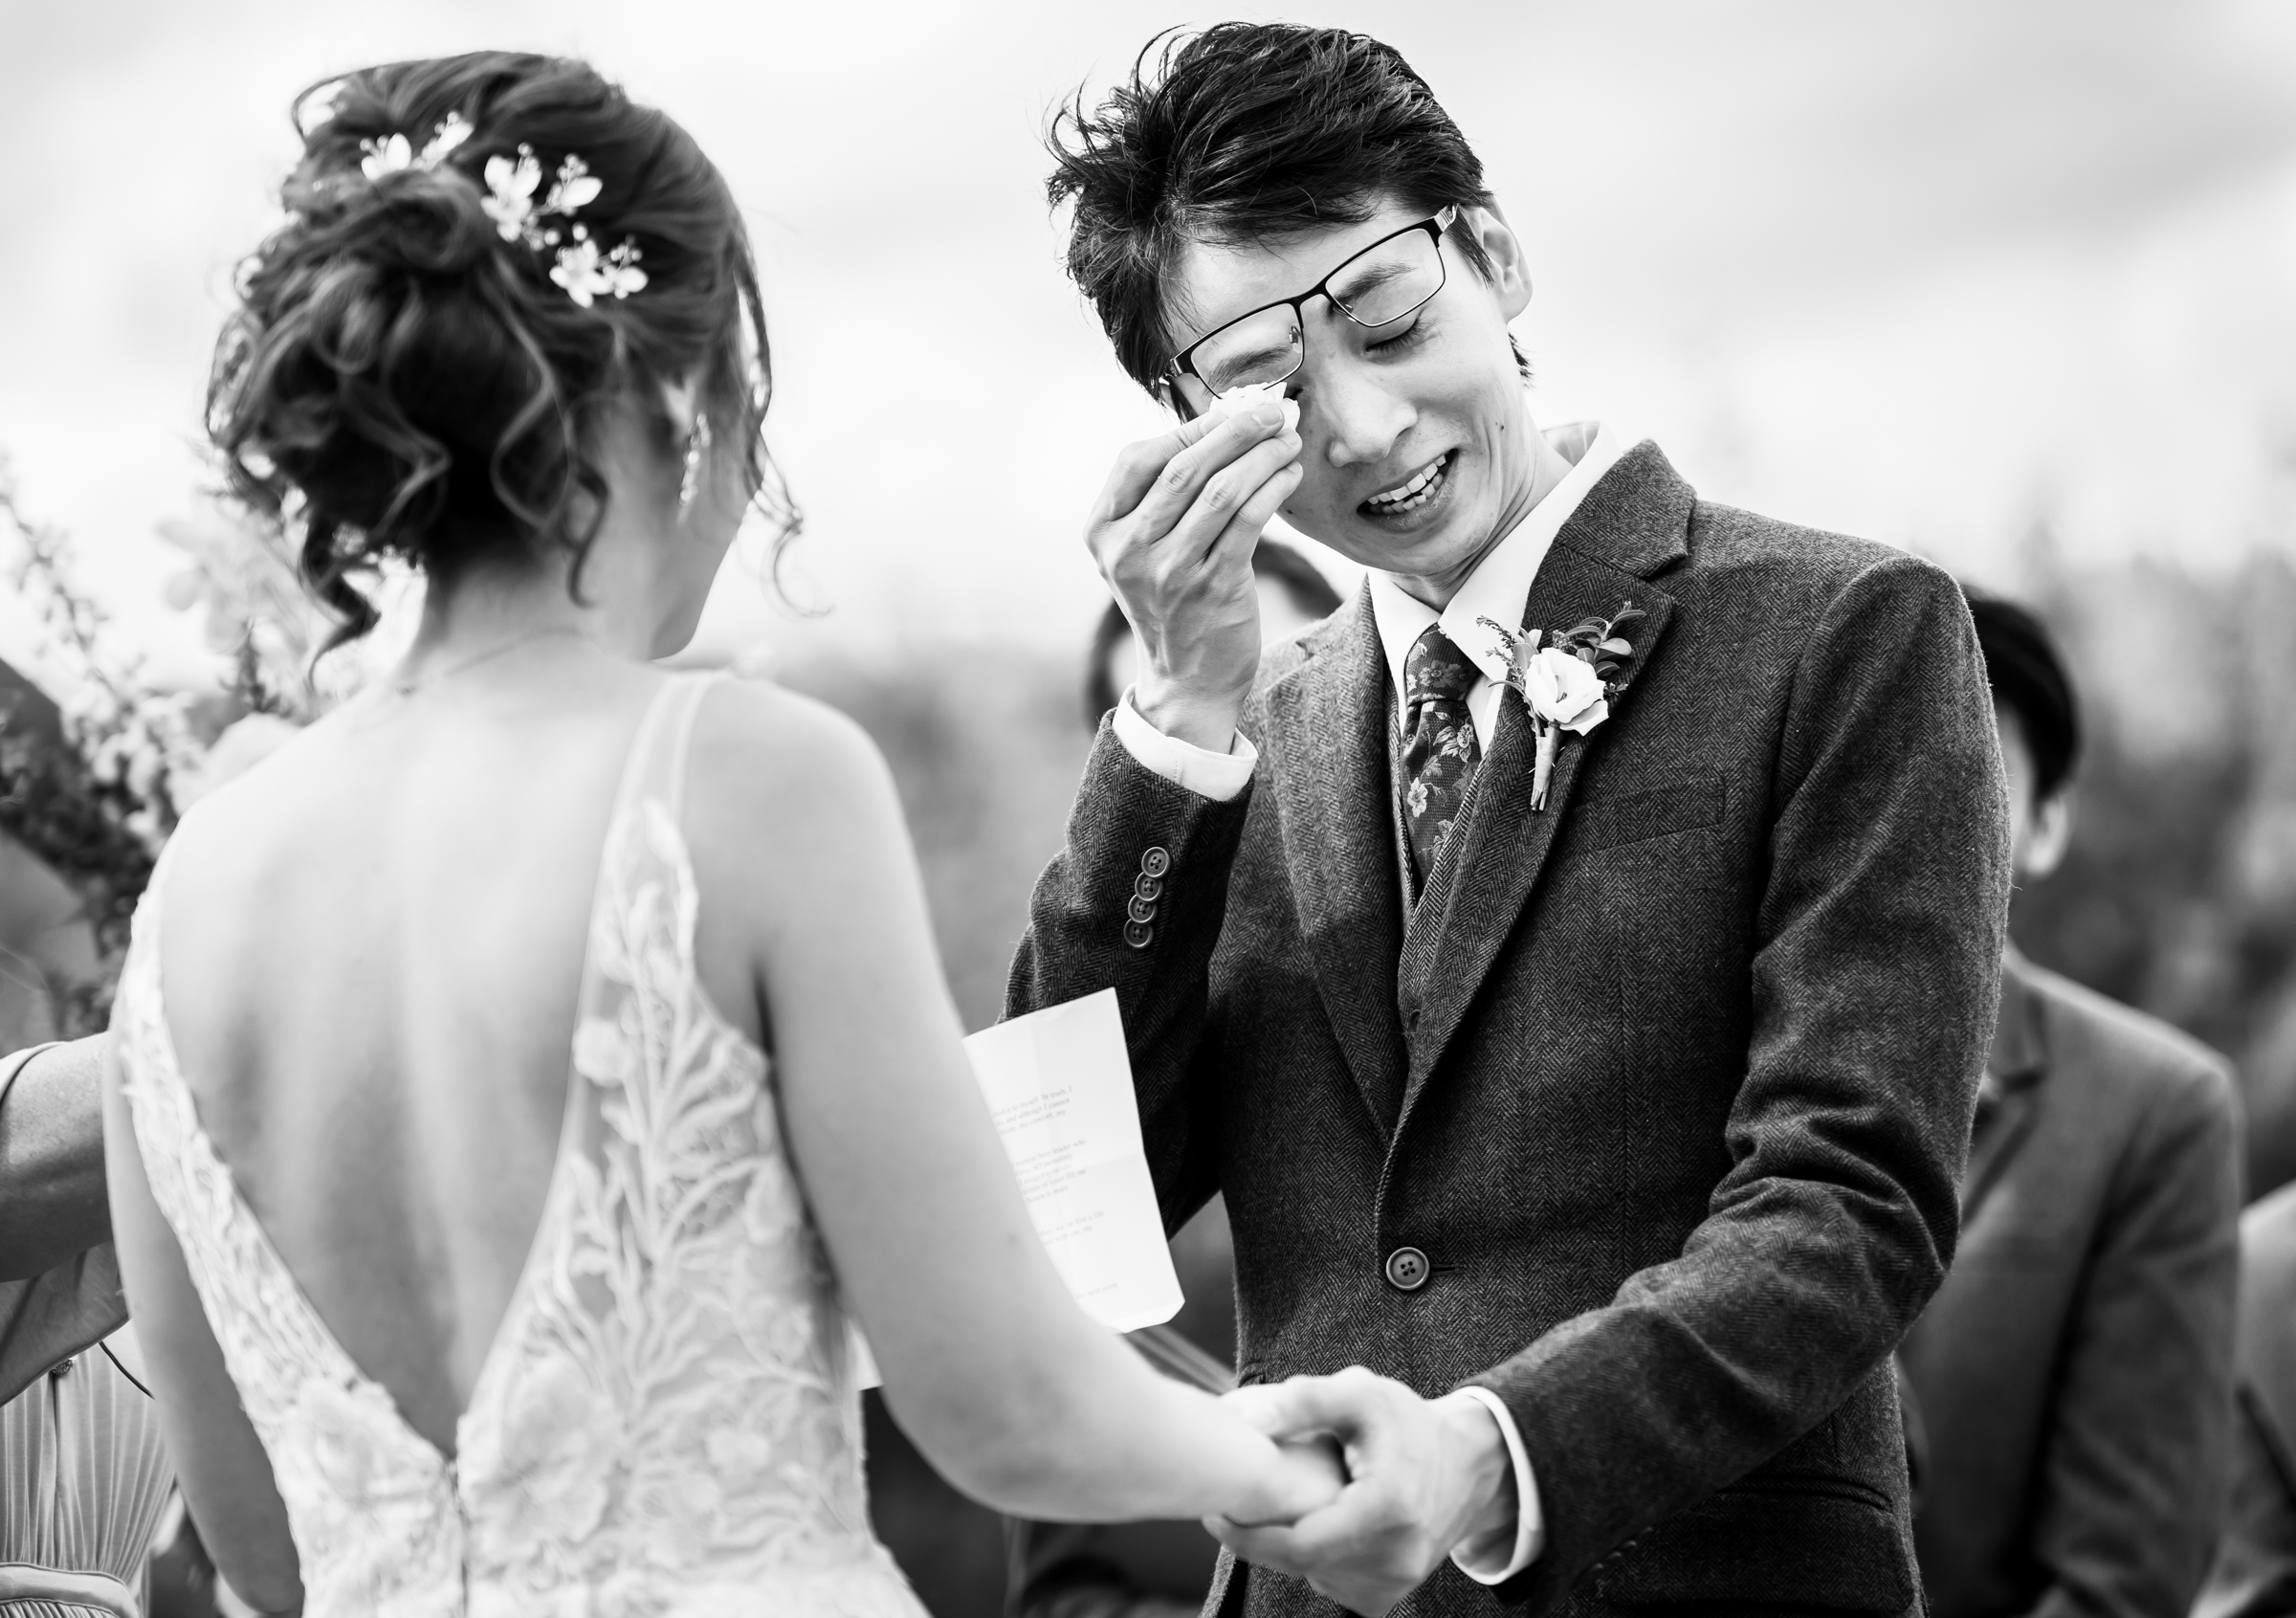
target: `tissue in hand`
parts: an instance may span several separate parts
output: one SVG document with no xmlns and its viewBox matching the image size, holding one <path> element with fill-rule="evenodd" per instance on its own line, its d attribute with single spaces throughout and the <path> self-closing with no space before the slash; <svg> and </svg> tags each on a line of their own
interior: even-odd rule
<svg viewBox="0 0 2296 1618">
<path fill-rule="evenodd" d="M 1299 408 L 1296 402 L 1285 397 L 1283 382 L 1239 387 L 1214 396 L 1207 413 L 1218 419 L 1246 413 L 1264 404 L 1276 403 L 1283 408 L 1285 431 L 1295 431 L 1299 418 Z"/>
</svg>

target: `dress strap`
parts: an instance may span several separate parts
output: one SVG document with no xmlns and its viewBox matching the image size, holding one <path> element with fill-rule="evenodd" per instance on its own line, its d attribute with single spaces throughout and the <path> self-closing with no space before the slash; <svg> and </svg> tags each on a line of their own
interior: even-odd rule
<svg viewBox="0 0 2296 1618">
<path fill-rule="evenodd" d="M 716 670 L 673 674 L 653 698 L 629 747 L 613 815 L 617 824 L 647 799 L 661 805 L 674 824 L 681 823 L 686 768 L 694 725 L 702 700 L 710 687 L 725 676 Z"/>
</svg>

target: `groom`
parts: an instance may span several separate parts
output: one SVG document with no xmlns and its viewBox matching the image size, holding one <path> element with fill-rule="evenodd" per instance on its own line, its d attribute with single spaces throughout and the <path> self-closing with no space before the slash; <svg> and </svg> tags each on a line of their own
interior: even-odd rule
<svg viewBox="0 0 2296 1618">
<path fill-rule="evenodd" d="M 1184 420 L 1119 458 L 1088 538 L 1143 645 L 1142 670 L 1093 752 L 1061 853 L 1040 880 L 1008 993 L 1015 1013 L 1115 986 L 1126 1019 L 1148 1148 L 1169 1226 L 1225 1191 L 1237 1256 L 1242 1398 L 1270 1430 L 1338 1433 L 1354 1481 L 1336 1503 L 1286 1529 L 1217 1525 L 1227 1546 L 1211 1610 L 1262 1617 L 1324 1610 L 1316 1591 L 1361 1612 L 1630 1611 L 1910 1613 L 1919 1609 L 1889 1351 L 1937 1284 L 1954 1249 L 1957 1182 L 1994 1013 L 2007 889 L 2005 803 L 1985 683 L 1964 604 L 1950 578 L 1908 555 L 1703 502 L 1658 451 L 1594 427 L 1537 432 L 1507 328 L 1531 297 L 1525 256 L 1457 128 L 1392 49 L 1339 31 L 1229 24 L 1181 43 L 1095 110 L 1072 109 L 1051 191 L 1075 205 L 1068 262 L 1129 371 Z M 1261 648 L 1249 555 L 1275 510 L 1372 574 L 1355 602 L 1291 642 Z M 1210 410 L 1275 382 L 1294 403 Z"/>
</svg>

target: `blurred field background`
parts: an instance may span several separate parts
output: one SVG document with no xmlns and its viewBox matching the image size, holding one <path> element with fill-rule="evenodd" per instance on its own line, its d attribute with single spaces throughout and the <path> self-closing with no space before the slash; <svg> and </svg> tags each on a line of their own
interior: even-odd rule
<svg viewBox="0 0 2296 1618">
<path fill-rule="evenodd" d="M 166 683 L 211 689 L 230 670 L 166 588 L 186 560 L 160 531 L 219 533 L 196 440 L 206 365 L 234 259 L 259 237 L 293 144 L 285 109 L 298 87 L 363 61 L 500 44 L 582 52 L 693 127 L 744 199 L 764 264 L 780 391 L 771 436 L 810 520 L 789 583 L 813 617 L 778 609 L 748 547 L 721 579 L 695 656 L 746 659 L 858 715 L 887 749 L 909 807 L 954 990 L 970 1026 L 992 1020 L 1031 878 L 1053 850 L 1087 743 L 1079 657 L 1103 599 L 1077 535 L 1115 450 L 1159 425 L 1062 279 L 1035 137 L 1051 103 L 1079 81 L 1104 86 L 1159 28 L 1237 14 L 1359 26 L 1400 45 L 1463 124 L 1532 253 L 1537 294 L 1517 330 L 1537 369 L 1534 412 L 1550 423 L 1594 415 L 1658 441 L 1707 496 L 1902 544 L 2041 607 L 2064 632 L 2090 707 L 2090 748 L 2071 868 L 2017 902 L 2015 931 L 2035 958 L 2179 1023 L 2237 1059 L 2250 1099 L 2252 1191 L 2296 1175 L 2296 11 L 2276 0 L 1959 0 L 1885 8 L 1778 0 L 1358 4 L 1189 14 L 1131 0 L 924 6 L 407 0 L 388 8 L 242 0 L 0 6 L 0 450 L 26 512 L 65 531 L 118 635 Z M 1002 1587 L 995 1522 L 939 1489 L 874 1409 L 879 1522 L 941 1618 L 986 1618 Z M 0 597 L 0 657 L 42 676 L 35 624 Z"/>
</svg>

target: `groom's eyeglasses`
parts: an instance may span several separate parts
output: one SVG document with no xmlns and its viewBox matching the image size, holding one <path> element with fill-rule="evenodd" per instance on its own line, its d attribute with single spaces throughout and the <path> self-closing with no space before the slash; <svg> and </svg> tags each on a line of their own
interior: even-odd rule
<svg viewBox="0 0 2296 1618">
<path fill-rule="evenodd" d="M 1302 308 L 1319 295 L 1354 322 L 1373 331 L 1406 318 L 1427 303 L 1446 285 L 1446 272 L 1440 237 L 1457 218 L 1458 209 L 1450 206 L 1432 217 L 1408 225 L 1357 253 L 1309 291 L 1249 312 L 1196 340 L 1170 362 L 1174 379 L 1192 378 L 1216 396 L 1241 387 L 1264 386 L 1288 380 L 1304 363 Z"/>
</svg>

